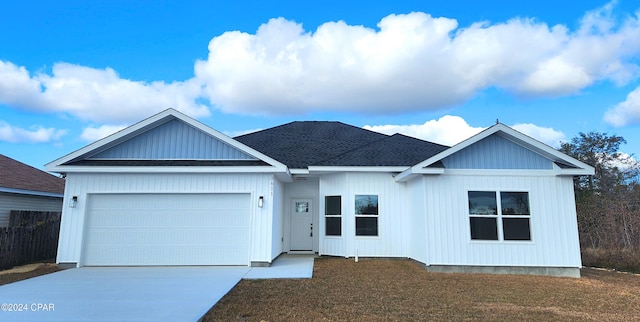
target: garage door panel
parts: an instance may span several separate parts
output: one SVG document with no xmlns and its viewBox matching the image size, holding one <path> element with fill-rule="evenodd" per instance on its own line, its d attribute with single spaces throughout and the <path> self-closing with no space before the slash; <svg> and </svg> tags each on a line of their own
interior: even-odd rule
<svg viewBox="0 0 640 322">
<path fill-rule="evenodd" d="M 247 232 L 247 229 L 242 228 L 219 230 L 200 229 L 191 228 L 187 229 L 183 228 L 168 228 L 160 230 L 158 229 L 153 230 L 145 229 L 129 229 L 125 231 L 121 229 L 93 229 L 91 239 L 92 245 L 106 247 L 112 245 L 119 245 L 123 246 L 130 245 L 154 245 L 170 247 L 171 246 L 197 246 L 197 244 L 218 245 L 227 243 L 233 245 L 242 243 Z"/>
<path fill-rule="evenodd" d="M 174 213 L 176 210 L 152 211 L 145 210 L 124 212 L 124 210 L 114 211 L 103 210 L 98 212 L 94 211 L 91 212 L 92 218 L 91 225 L 98 226 L 104 228 L 118 228 L 124 225 L 133 228 L 169 228 L 194 226 L 201 227 L 205 226 L 213 228 L 235 226 L 246 227 L 249 223 L 247 214 L 248 210 L 205 211 L 181 210 L 179 214 Z"/>
<path fill-rule="evenodd" d="M 249 214 L 250 194 L 97 194 L 89 196 L 85 236 L 84 265 L 248 265 L 250 215 Z"/>
</svg>

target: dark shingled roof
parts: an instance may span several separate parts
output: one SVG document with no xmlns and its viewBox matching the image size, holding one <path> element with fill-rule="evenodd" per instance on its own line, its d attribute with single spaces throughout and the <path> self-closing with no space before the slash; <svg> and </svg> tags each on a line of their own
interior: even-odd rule
<svg viewBox="0 0 640 322">
<path fill-rule="evenodd" d="M 64 193 L 65 180 L 5 156 L 0 154 L 0 187 L 13 189 L 62 194 Z"/>
<path fill-rule="evenodd" d="M 391 136 L 367 130 L 339 122 L 329 122 L 307 121 L 305 122 L 294 122 L 257 132 L 235 137 L 238 141 L 275 159 L 291 168 L 306 168 L 310 166 L 412 166 L 448 148 L 448 147 L 398 134 Z"/>
</svg>

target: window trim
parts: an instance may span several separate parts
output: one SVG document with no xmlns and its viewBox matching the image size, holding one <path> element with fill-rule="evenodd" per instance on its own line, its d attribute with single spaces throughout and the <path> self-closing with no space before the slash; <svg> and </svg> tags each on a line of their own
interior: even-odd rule
<svg viewBox="0 0 640 322">
<path fill-rule="evenodd" d="M 355 193 L 353 200 L 353 208 L 354 217 L 353 222 L 354 236 L 357 238 L 366 238 L 371 239 L 380 238 L 380 194 L 376 193 Z M 356 213 L 356 201 L 358 196 L 376 196 L 376 208 L 377 214 L 360 214 Z M 364 235 L 358 234 L 357 227 L 357 218 L 376 218 L 376 235 Z"/>
<path fill-rule="evenodd" d="M 531 221 L 532 220 L 531 191 L 514 189 L 492 189 L 470 189 L 466 191 L 467 209 L 468 236 L 470 241 L 476 243 L 516 243 L 520 244 L 525 243 L 534 243 Z M 471 210 L 469 206 L 470 201 L 469 194 L 471 192 L 491 192 L 495 194 L 496 200 L 496 215 L 491 215 L 471 214 Z M 479 218 L 496 218 L 497 239 L 473 239 L 471 235 L 471 224 L 470 220 L 472 217 Z M 525 215 L 521 214 L 503 214 L 502 199 L 502 193 L 527 193 L 527 198 L 528 214 Z M 504 226 L 503 220 L 505 219 L 516 218 L 528 219 L 529 227 L 529 239 L 505 239 Z"/>
</svg>

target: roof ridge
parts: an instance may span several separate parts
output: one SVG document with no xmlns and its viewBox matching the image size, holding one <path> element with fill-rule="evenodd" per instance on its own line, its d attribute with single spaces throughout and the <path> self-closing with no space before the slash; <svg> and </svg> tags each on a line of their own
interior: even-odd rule
<svg viewBox="0 0 640 322">
<path fill-rule="evenodd" d="M 416 140 L 428 143 L 435 145 L 441 146 L 442 147 L 449 148 L 452 146 L 449 146 L 431 141 L 426 140 L 400 133 L 396 133 L 390 136 L 391 137 L 398 135 L 415 140 Z"/>
</svg>

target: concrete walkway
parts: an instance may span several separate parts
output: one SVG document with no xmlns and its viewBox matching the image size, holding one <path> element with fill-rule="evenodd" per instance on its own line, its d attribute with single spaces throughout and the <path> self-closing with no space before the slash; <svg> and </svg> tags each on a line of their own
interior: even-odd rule
<svg viewBox="0 0 640 322">
<path fill-rule="evenodd" d="M 71 269 L 6 285 L 0 287 L 0 321 L 197 321 L 243 278 L 311 278 L 313 266 L 313 256 L 285 255 L 278 258 L 271 266 L 266 268 L 230 267 L 95 267 Z"/>
</svg>

